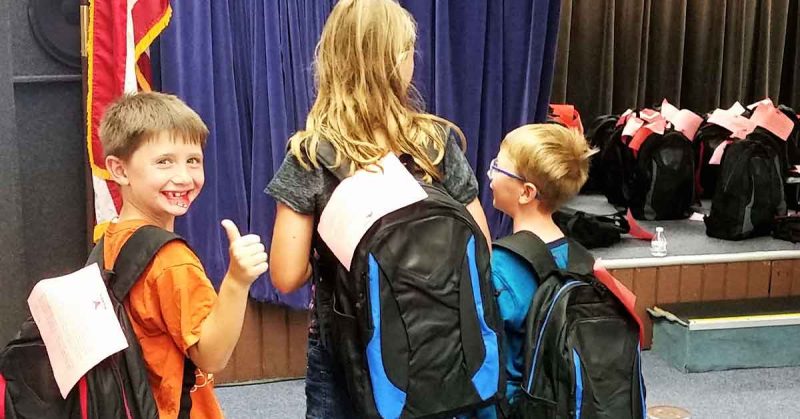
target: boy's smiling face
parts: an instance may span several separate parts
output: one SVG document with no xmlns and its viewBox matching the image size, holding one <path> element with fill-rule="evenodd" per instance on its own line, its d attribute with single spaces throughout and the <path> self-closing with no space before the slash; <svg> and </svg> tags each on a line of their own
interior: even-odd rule
<svg viewBox="0 0 800 419">
<path fill-rule="evenodd" d="M 128 215 L 152 221 L 162 226 L 171 226 L 176 216 L 184 215 L 203 187 L 204 181 L 203 154 L 201 145 L 188 142 L 179 137 L 173 138 L 169 132 L 161 132 L 151 139 L 142 143 L 122 165 L 124 169 L 123 189 L 127 189 L 123 203 L 130 208 Z"/>
</svg>

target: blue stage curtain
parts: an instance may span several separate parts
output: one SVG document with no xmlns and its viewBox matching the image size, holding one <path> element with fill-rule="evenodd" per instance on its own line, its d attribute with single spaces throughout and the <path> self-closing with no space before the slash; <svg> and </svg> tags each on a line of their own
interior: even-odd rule
<svg viewBox="0 0 800 419">
<path fill-rule="evenodd" d="M 219 223 L 224 217 L 234 220 L 243 232 L 260 234 L 266 246 L 270 245 L 276 203 L 262 191 L 285 155 L 287 139 L 302 126 L 313 99 L 313 52 L 326 17 L 336 1 L 330 0 L 219 0 L 194 2 L 174 1 L 172 20 L 152 53 L 161 90 L 179 95 L 203 117 L 212 132 L 205 150 L 206 186 L 187 216 L 180 219 L 175 227 L 199 254 L 211 279 L 218 286 L 228 266 L 227 240 Z M 510 223 L 492 208 L 486 171 L 505 133 L 521 124 L 542 121 L 546 115 L 552 77 L 560 7 L 560 0 L 485 0 L 476 2 L 408 0 L 400 2 L 416 17 L 418 29 L 415 81 L 430 111 L 453 121 L 463 129 L 468 141 L 467 155 L 479 179 L 481 198 L 494 236 L 507 234 Z M 283 303 L 296 308 L 308 306 L 308 287 L 289 295 L 279 294 L 265 276 L 256 281 L 250 293 L 257 300 Z"/>
</svg>

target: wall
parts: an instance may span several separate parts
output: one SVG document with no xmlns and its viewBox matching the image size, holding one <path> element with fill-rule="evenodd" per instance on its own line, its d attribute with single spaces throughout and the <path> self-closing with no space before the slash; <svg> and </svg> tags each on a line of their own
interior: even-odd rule
<svg viewBox="0 0 800 419">
<path fill-rule="evenodd" d="M 0 54 L 5 58 L 0 61 L 0 171 L 0 310 L 0 345 L 4 345 L 27 315 L 26 297 L 37 280 L 70 272 L 81 266 L 87 254 L 86 225 L 85 149 L 84 145 L 80 69 L 68 67 L 51 58 L 35 39 L 29 25 L 28 0 L 0 1 Z"/>
</svg>

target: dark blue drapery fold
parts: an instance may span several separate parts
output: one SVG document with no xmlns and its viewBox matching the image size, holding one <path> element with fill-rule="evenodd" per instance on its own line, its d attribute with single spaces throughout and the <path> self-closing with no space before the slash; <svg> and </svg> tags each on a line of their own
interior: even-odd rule
<svg viewBox="0 0 800 419">
<path fill-rule="evenodd" d="M 212 132 L 205 150 L 206 187 L 188 214 L 177 222 L 176 229 L 188 239 L 203 261 L 210 278 L 218 285 L 227 268 L 227 240 L 218 221 L 231 217 L 243 232 L 258 233 L 269 247 L 276 203 L 262 192 L 284 155 L 287 139 L 302 126 L 313 99 L 313 51 L 326 18 L 335 0 L 216 0 L 212 2 L 173 2 L 173 17 L 153 55 L 162 90 L 179 95 L 203 117 Z M 401 2 L 417 19 L 419 36 L 417 46 L 415 81 L 430 111 L 451 120 L 462 128 L 468 140 L 467 156 L 480 181 L 480 195 L 494 236 L 506 233 L 510 225 L 493 208 L 485 172 L 504 135 L 516 126 L 545 119 L 550 92 L 560 8 L 560 0 L 489 0 L 471 2 L 408 0 Z M 280 302 L 295 307 L 306 307 L 309 298 L 307 287 L 290 295 L 279 294 L 264 276 L 255 283 L 250 294 L 258 300 Z"/>
</svg>

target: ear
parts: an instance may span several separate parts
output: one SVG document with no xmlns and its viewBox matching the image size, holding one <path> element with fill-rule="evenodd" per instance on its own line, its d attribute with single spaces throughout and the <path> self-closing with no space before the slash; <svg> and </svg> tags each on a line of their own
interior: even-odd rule
<svg viewBox="0 0 800 419">
<path fill-rule="evenodd" d="M 523 189 L 518 199 L 520 205 L 525 205 L 535 200 L 538 194 L 538 190 L 537 190 L 536 186 L 529 182 L 525 182 L 523 185 Z"/>
<path fill-rule="evenodd" d="M 106 168 L 111 175 L 111 179 L 117 183 L 122 186 L 126 186 L 129 184 L 129 180 L 127 176 L 127 171 L 125 166 L 125 162 L 117 156 L 110 155 L 106 157 L 105 162 Z"/>
</svg>

